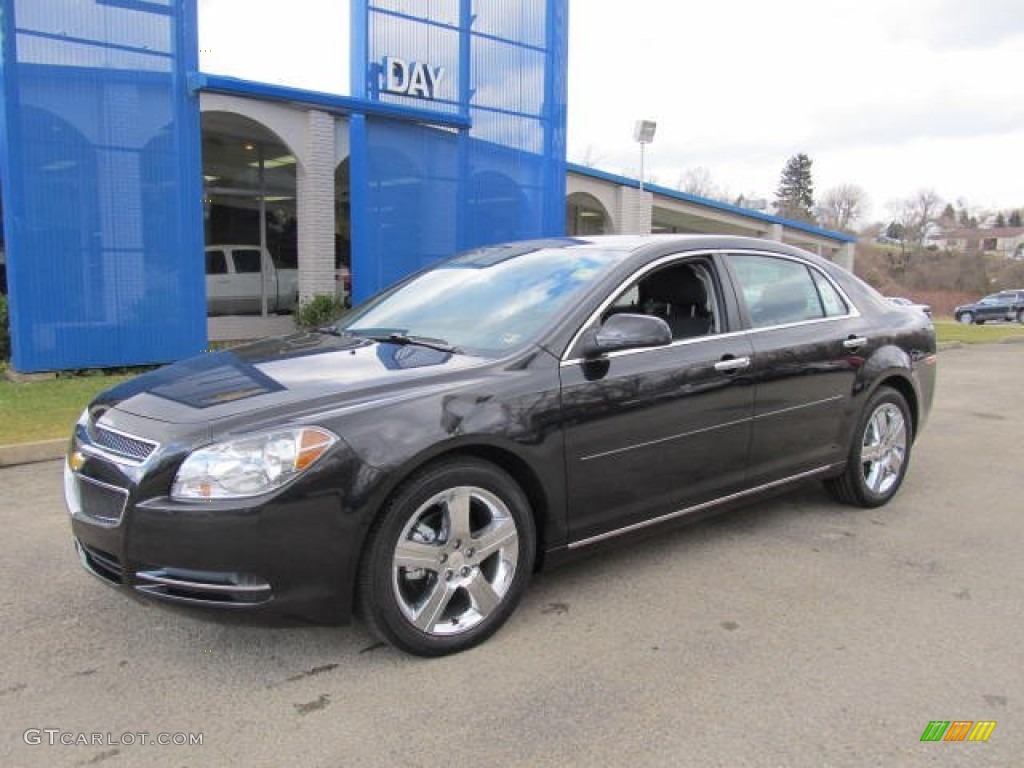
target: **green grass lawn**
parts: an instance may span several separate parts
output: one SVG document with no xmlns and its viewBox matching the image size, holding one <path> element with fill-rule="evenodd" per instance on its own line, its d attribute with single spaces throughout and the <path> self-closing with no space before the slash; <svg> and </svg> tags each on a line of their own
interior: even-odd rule
<svg viewBox="0 0 1024 768">
<path fill-rule="evenodd" d="M 938 342 L 945 342 L 956 341 L 969 344 L 997 342 L 1007 338 L 1018 338 L 1024 340 L 1024 325 L 1016 323 L 987 323 L 983 325 L 964 325 L 951 320 L 938 320 L 934 323 Z"/>
<path fill-rule="evenodd" d="M 91 375 L 21 383 L 7 381 L 0 377 L 0 445 L 37 441 L 70 436 L 72 428 L 82 410 L 97 393 L 131 377 L 126 375 L 120 376 Z"/>
</svg>

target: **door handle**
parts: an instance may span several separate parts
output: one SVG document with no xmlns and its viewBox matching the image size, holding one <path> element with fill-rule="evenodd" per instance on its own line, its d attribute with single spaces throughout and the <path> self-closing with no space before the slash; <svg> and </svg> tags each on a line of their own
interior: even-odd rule
<svg viewBox="0 0 1024 768">
<path fill-rule="evenodd" d="M 858 350 L 869 342 L 866 337 L 861 337 L 851 336 L 843 342 L 843 347 L 847 350 L 853 352 Z"/>
<path fill-rule="evenodd" d="M 750 363 L 750 358 L 745 356 L 737 358 L 733 357 L 726 358 L 714 364 L 715 370 L 721 373 L 732 373 L 749 367 Z"/>
</svg>

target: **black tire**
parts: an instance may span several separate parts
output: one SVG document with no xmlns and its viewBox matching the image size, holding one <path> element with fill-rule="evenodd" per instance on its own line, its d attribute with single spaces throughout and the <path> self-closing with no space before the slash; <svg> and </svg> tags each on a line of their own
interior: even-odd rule
<svg viewBox="0 0 1024 768">
<path fill-rule="evenodd" d="M 826 488 L 835 499 L 847 504 L 868 508 L 878 507 L 885 504 L 895 495 L 902 483 L 909 465 L 913 438 L 910 412 L 905 399 L 897 390 L 882 386 L 867 402 L 858 421 L 850 450 L 846 469 L 842 475 L 825 481 Z"/>
<path fill-rule="evenodd" d="M 487 639 L 507 620 L 521 597 L 532 573 L 536 554 L 536 534 L 530 506 L 524 492 L 508 474 L 492 464 L 468 457 L 440 462 L 412 476 L 393 495 L 374 524 L 361 563 L 357 597 L 362 617 L 376 637 L 414 655 L 435 657 L 463 651 Z"/>
<path fill-rule="evenodd" d="M 971 325 L 974 321 L 974 317 L 973 313 L 969 312 L 963 312 L 956 318 L 959 323 Z"/>
</svg>

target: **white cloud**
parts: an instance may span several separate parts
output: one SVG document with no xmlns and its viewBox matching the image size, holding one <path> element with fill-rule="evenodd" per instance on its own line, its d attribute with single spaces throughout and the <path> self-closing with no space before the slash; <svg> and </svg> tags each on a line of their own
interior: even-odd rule
<svg viewBox="0 0 1024 768">
<path fill-rule="evenodd" d="M 656 119 L 659 131 L 647 154 L 647 169 L 662 183 L 672 184 L 687 167 L 707 166 L 717 184 L 732 191 L 772 196 L 786 158 L 799 151 L 812 156 L 817 189 L 854 182 L 867 190 L 881 216 L 884 201 L 930 186 L 948 198 L 965 197 L 972 203 L 1010 208 L 1024 206 L 1024 174 L 1011 173 L 1024 152 L 1024 19 L 1019 0 L 994 0 L 973 4 L 943 0 L 838 0 L 830 3 L 813 0 L 722 0 L 711 5 L 648 0 L 613 5 L 571 0 L 569 131 L 570 160 L 592 153 L 608 171 L 636 172 L 639 153 L 630 136 L 633 119 Z"/>
</svg>

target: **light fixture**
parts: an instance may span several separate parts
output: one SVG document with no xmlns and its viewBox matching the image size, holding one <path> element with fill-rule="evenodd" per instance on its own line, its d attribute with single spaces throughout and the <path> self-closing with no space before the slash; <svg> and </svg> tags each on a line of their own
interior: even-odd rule
<svg viewBox="0 0 1024 768">
<path fill-rule="evenodd" d="M 634 131 L 634 140 L 640 144 L 640 169 L 639 188 L 642 193 L 644 187 L 644 151 L 645 145 L 652 142 L 654 137 L 657 125 L 656 121 L 646 120 L 639 120 L 635 122 Z"/>
<path fill-rule="evenodd" d="M 264 167 L 268 169 L 277 168 L 296 164 L 296 159 L 291 155 L 283 155 L 278 157 L 264 160 L 263 163 Z M 259 161 L 254 161 L 247 164 L 249 167 L 258 168 L 260 164 Z"/>
</svg>

